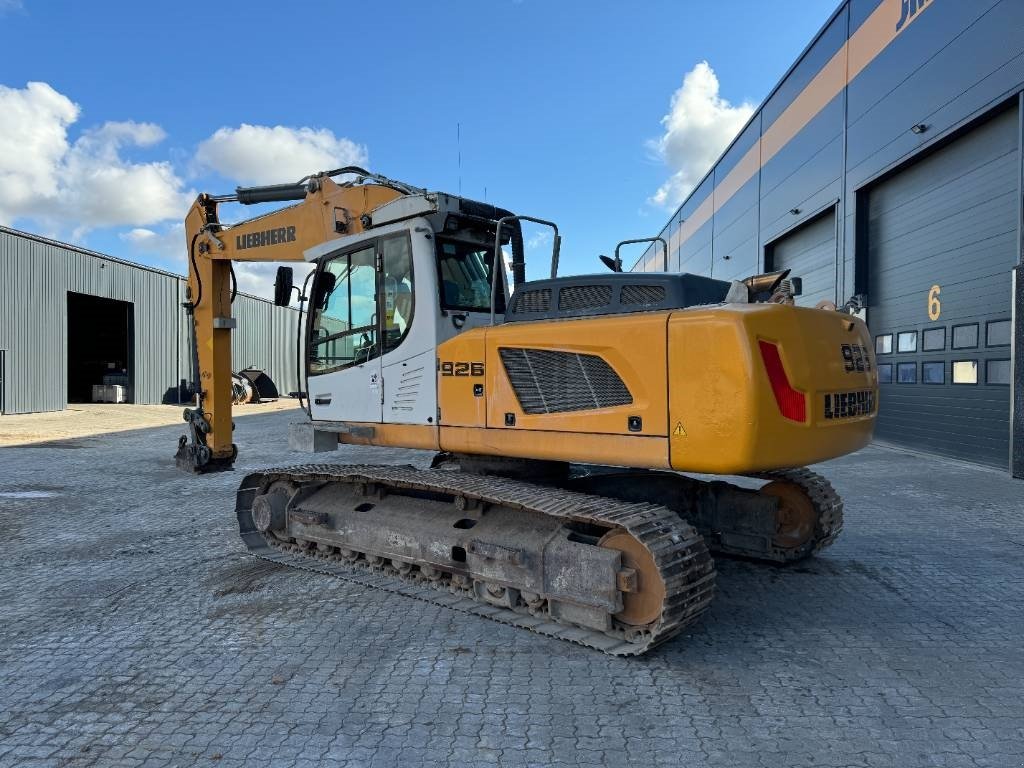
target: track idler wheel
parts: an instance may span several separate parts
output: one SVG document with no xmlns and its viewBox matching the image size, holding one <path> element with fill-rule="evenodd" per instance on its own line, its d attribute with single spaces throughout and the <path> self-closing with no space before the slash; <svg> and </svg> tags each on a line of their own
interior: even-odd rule
<svg viewBox="0 0 1024 768">
<path fill-rule="evenodd" d="M 283 483 L 275 483 L 267 491 L 254 499 L 252 509 L 252 519 L 257 529 L 264 534 L 282 531 L 286 528 L 286 511 L 288 502 L 293 492 L 291 488 Z"/>
<path fill-rule="evenodd" d="M 801 486 L 793 482 L 776 479 L 761 488 L 761 493 L 779 499 L 779 507 L 776 518 L 776 532 L 772 540 L 777 547 L 788 550 L 799 549 L 813 539 L 818 519 L 818 514 L 813 501 Z"/>
<path fill-rule="evenodd" d="M 624 624 L 632 626 L 646 626 L 656 621 L 662 613 L 666 596 L 666 588 L 659 569 L 648 549 L 629 533 L 621 530 L 612 530 L 599 539 L 599 546 L 620 551 L 622 556 L 622 569 L 619 573 L 619 587 L 623 594 L 623 610 L 615 615 L 615 619 Z"/>
</svg>

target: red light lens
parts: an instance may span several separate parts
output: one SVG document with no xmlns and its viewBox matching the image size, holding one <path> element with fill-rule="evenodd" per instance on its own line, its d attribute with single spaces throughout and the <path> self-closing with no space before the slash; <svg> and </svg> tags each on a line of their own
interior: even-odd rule
<svg viewBox="0 0 1024 768">
<path fill-rule="evenodd" d="M 760 339 L 759 344 L 761 353 L 773 392 L 780 411 L 785 418 L 802 423 L 806 422 L 806 399 L 805 394 L 794 389 L 791 385 L 786 374 L 777 345 Z"/>
</svg>

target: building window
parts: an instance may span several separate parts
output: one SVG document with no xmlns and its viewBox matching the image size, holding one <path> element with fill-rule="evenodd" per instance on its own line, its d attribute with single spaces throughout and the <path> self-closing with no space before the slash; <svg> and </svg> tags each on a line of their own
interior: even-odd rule
<svg viewBox="0 0 1024 768">
<path fill-rule="evenodd" d="M 1011 371 L 1010 360 L 990 360 L 986 361 L 986 384 L 1007 385 L 1011 384 Z"/>
<path fill-rule="evenodd" d="M 892 381 L 893 365 L 888 363 L 877 364 L 878 379 L 879 383 L 891 383 Z"/>
<path fill-rule="evenodd" d="M 952 349 L 958 349 L 978 348 L 978 336 L 979 328 L 977 323 L 965 325 L 955 326 L 953 328 Z"/>
<path fill-rule="evenodd" d="M 917 351 L 917 343 L 918 339 L 916 330 L 908 332 L 902 332 L 898 334 L 897 345 L 897 351 L 901 353 L 909 353 Z"/>
<path fill-rule="evenodd" d="M 912 362 L 910 363 L 899 363 L 897 366 L 897 379 L 898 383 L 917 383 L 917 364 Z"/>
<path fill-rule="evenodd" d="M 875 340 L 876 350 L 876 354 L 892 354 L 892 341 L 893 339 L 892 334 L 878 335 Z"/>
<path fill-rule="evenodd" d="M 953 384 L 978 384 L 978 363 L 975 359 L 966 361 L 954 361 L 952 364 L 952 380 Z"/>
<path fill-rule="evenodd" d="M 987 346 L 1008 346 L 1011 342 L 1011 320 L 990 321 L 986 327 Z"/>
<path fill-rule="evenodd" d="M 927 384 L 945 384 L 944 378 L 945 366 L 944 362 L 935 361 L 937 362 L 926 362 L 922 363 L 922 383 Z"/>
<path fill-rule="evenodd" d="M 946 335 L 946 330 L 944 326 L 935 328 L 925 329 L 922 333 L 922 345 L 923 351 L 940 351 L 945 349 Z"/>
</svg>

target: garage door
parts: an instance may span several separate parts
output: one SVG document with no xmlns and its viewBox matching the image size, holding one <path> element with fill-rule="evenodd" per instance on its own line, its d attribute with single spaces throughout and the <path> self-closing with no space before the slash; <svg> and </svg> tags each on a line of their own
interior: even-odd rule
<svg viewBox="0 0 1024 768">
<path fill-rule="evenodd" d="M 835 277 L 836 273 L 836 231 L 834 207 L 826 213 L 771 244 L 768 250 L 768 270 L 790 269 L 792 276 L 802 278 L 803 292 L 797 299 L 797 304 L 813 306 L 822 300 L 836 301 Z"/>
<path fill-rule="evenodd" d="M 1003 468 L 1008 466 L 1010 407 L 1011 272 L 1018 255 L 1018 117 L 1015 109 L 997 117 L 870 191 L 868 201 L 868 324 L 874 336 L 881 383 L 881 400 L 877 438 Z"/>
</svg>

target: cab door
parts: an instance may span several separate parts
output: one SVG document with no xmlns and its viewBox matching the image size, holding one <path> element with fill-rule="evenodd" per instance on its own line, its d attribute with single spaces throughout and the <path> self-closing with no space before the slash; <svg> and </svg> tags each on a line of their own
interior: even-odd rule
<svg viewBox="0 0 1024 768">
<path fill-rule="evenodd" d="M 382 377 L 381 344 L 382 319 L 380 308 L 382 277 L 376 238 L 327 259 L 318 267 L 314 285 L 308 335 L 308 393 L 312 419 L 317 420 L 379 423 L 382 419 Z"/>
</svg>

